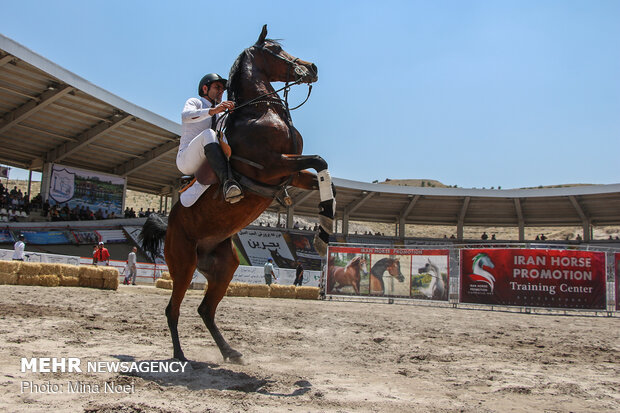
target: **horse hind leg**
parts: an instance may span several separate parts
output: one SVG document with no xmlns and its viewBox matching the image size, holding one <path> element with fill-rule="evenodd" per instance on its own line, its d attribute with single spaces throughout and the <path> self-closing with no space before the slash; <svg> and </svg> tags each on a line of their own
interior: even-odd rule
<svg viewBox="0 0 620 413">
<path fill-rule="evenodd" d="M 240 362 L 242 358 L 242 354 L 231 347 L 224 338 L 218 328 L 215 322 L 215 317 L 217 306 L 226 293 L 229 284 L 239 264 L 239 260 L 230 237 L 218 245 L 212 252 L 207 254 L 199 252 L 198 268 L 208 279 L 208 284 L 207 291 L 198 309 L 198 312 L 206 325 L 218 347 L 224 359 L 236 362 Z"/>
<path fill-rule="evenodd" d="M 181 348 L 177 327 L 180 313 L 180 307 L 186 292 L 191 282 L 196 264 L 196 256 L 194 252 L 195 248 L 186 245 L 180 246 L 175 242 L 171 242 L 167 245 L 180 247 L 166 254 L 166 259 L 168 267 L 173 283 L 172 295 L 165 311 L 173 345 L 173 357 L 181 361 L 187 361 Z"/>
</svg>

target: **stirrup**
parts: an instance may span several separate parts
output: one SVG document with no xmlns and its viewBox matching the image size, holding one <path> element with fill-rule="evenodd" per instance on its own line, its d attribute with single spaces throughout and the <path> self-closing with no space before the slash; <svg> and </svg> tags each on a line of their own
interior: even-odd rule
<svg viewBox="0 0 620 413">
<path fill-rule="evenodd" d="M 239 184 L 233 180 L 228 180 L 224 183 L 223 188 L 224 200 L 232 204 L 239 202 L 243 198 L 243 194 Z"/>
</svg>

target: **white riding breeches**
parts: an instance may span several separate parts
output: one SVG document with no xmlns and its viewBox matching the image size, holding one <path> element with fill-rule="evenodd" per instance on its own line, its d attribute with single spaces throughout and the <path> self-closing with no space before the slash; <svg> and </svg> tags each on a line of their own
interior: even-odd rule
<svg viewBox="0 0 620 413">
<path fill-rule="evenodd" d="M 211 129 L 206 129 L 193 138 L 188 145 L 177 153 L 176 164 L 179 170 L 186 175 L 191 175 L 195 173 L 206 159 L 204 151 L 204 147 L 208 144 L 219 143 L 215 132 Z"/>
</svg>

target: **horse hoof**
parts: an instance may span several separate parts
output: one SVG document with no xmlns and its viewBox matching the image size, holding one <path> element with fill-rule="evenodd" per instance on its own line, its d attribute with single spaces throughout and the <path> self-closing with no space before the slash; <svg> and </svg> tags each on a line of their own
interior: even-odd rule
<svg viewBox="0 0 620 413">
<path fill-rule="evenodd" d="M 239 352 L 235 350 L 231 350 L 231 351 L 227 353 L 224 357 L 225 361 L 229 361 L 236 364 L 242 364 L 243 362 L 242 354 Z"/>
<path fill-rule="evenodd" d="M 224 360 L 227 361 L 233 364 L 237 364 L 242 365 L 244 364 L 243 358 L 240 354 L 240 356 L 233 357 L 229 357 Z"/>
</svg>

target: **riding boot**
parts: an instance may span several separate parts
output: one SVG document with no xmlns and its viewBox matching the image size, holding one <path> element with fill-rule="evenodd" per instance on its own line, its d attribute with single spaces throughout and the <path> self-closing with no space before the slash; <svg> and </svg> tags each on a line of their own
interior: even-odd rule
<svg viewBox="0 0 620 413">
<path fill-rule="evenodd" d="M 203 150 L 208 161 L 218 178 L 222 186 L 224 196 L 224 200 L 232 204 L 240 201 L 243 197 L 241 186 L 230 176 L 228 162 L 220 146 L 216 143 L 206 144 Z"/>
</svg>

